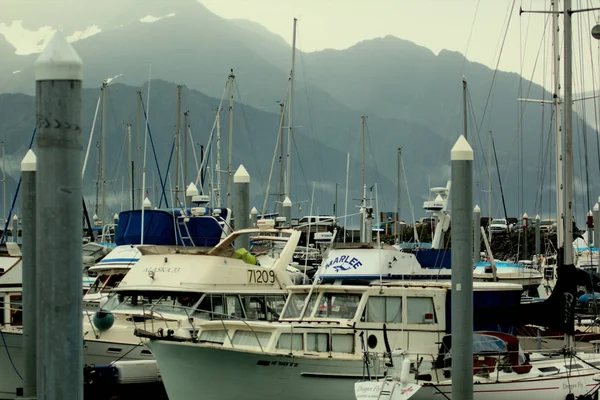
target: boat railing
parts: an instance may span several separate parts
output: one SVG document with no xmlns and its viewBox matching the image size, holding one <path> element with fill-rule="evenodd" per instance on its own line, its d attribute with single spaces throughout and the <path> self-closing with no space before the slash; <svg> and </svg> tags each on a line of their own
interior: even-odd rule
<svg viewBox="0 0 600 400">
<path fill-rule="evenodd" d="M 205 313 L 211 317 L 205 322 L 220 321 L 220 322 L 232 348 L 236 348 L 225 323 L 233 320 L 242 323 L 252 332 L 261 351 L 264 353 L 264 349 L 255 330 L 247 323 L 248 319 L 238 316 L 215 311 L 205 310 L 187 306 L 179 305 L 168 306 L 174 310 L 182 310 L 187 318 L 185 319 L 191 326 L 190 337 L 182 337 L 176 336 L 176 332 L 168 326 L 168 320 L 174 321 L 174 318 L 154 309 L 158 305 L 153 305 L 147 309 L 143 306 L 143 331 L 153 333 L 152 338 L 157 339 L 171 339 L 181 341 L 204 342 L 198 338 L 200 329 L 196 326 L 194 313 Z M 161 328 L 155 329 L 154 322 L 156 314 L 165 325 L 166 332 Z M 138 336 L 148 336 L 140 332 L 137 328 L 135 319 L 132 319 Z M 177 320 L 179 328 L 184 328 L 182 325 L 183 320 Z M 148 319 L 150 322 L 150 330 L 148 330 Z"/>
</svg>

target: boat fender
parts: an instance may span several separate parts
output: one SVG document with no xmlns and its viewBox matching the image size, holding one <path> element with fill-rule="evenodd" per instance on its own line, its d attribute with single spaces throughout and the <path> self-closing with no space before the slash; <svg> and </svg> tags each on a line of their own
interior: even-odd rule
<svg viewBox="0 0 600 400">
<path fill-rule="evenodd" d="M 400 380 L 403 385 L 407 384 L 409 379 L 410 369 L 410 361 L 408 358 L 404 358 L 403 362 L 402 363 L 402 367 Z"/>
<path fill-rule="evenodd" d="M 104 310 L 100 310 L 95 313 L 92 321 L 94 326 L 100 331 L 107 331 L 113 326 L 114 322 L 114 316 L 111 312 Z"/>
</svg>

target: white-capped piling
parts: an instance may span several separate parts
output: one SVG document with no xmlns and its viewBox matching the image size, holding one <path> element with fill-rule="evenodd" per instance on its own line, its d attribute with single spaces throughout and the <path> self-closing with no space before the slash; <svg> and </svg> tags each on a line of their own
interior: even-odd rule
<svg viewBox="0 0 600 400">
<path fill-rule="evenodd" d="M 21 163 L 22 185 L 22 252 L 23 256 L 22 263 L 23 323 L 23 350 L 24 356 L 23 379 L 23 396 L 27 398 L 35 398 L 37 393 L 36 386 L 37 336 L 36 299 L 36 183 L 37 158 L 33 151 L 29 149 Z"/>
<path fill-rule="evenodd" d="M 37 373 L 38 399 L 44 400 L 83 399 L 82 284 L 81 277 L 82 247 L 81 243 L 82 187 L 81 173 L 82 165 L 81 121 L 82 61 L 59 30 L 35 62 L 38 165 L 36 181 L 36 222 L 44 221 L 44 228 L 36 231 L 36 276 L 38 324 L 38 351 Z"/>
<path fill-rule="evenodd" d="M 472 205 L 472 174 L 473 152 L 465 137 L 461 136 L 451 150 L 451 177 L 453 185 L 452 196 L 452 209 L 453 213 L 451 246 L 452 250 L 451 326 L 452 332 L 452 398 L 466 400 L 473 400 L 473 282 L 472 257 L 473 250 Z"/>
<path fill-rule="evenodd" d="M 113 221 L 114 225 L 118 225 L 119 217 L 119 216 L 116 212 L 113 216 Z"/>
<path fill-rule="evenodd" d="M 14 243 L 18 243 L 18 227 L 19 219 L 17 215 L 15 214 L 12 219 L 12 235 L 13 241 Z"/>
<path fill-rule="evenodd" d="M 587 215 L 586 222 L 587 231 L 588 235 L 587 234 L 588 247 L 592 248 L 593 240 L 593 235 L 594 223 L 592 210 L 589 210 Z"/>
<path fill-rule="evenodd" d="M 541 252 L 541 223 L 540 216 L 536 214 L 535 221 L 535 249 L 536 255 L 535 253 L 534 263 L 535 265 L 539 265 L 539 259 Z"/>
<path fill-rule="evenodd" d="M 523 259 L 528 260 L 528 235 L 529 219 L 527 213 L 524 213 L 522 219 L 523 217 L 523 235 L 524 239 L 523 254 Z"/>
<path fill-rule="evenodd" d="M 291 223 L 292 207 L 292 202 L 289 197 L 286 196 L 284 200 L 282 205 L 283 215 L 282 215 L 285 219 L 285 224 L 289 227 Z"/>
<path fill-rule="evenodd" d="M 593 238 L 594 247 L 598 249 L 600 244 L 600 204 L 596 203 L 593 208 L 593 212 L 594 234 L 594 240 Z"/>
<path fill-rule="evenodd" d="M 481 223 L 481 211 L 480 206 L 476 205 L 473 210 L 473 265 L 480 261 L 481 255 L 480 257 L 481 235 L 480 227 Z"/>
<path fill-rule="evenodd" d="M 244 166 L 240 165 L 233 177 L 234 189 L 234 208 L 233 212 L 235 220 L 235 229 L 238 230 L 249 228 L 250 224 L 249 208 L 250 196 L 250 176 Z M 238 239 L 236 241 L 236 247 L 248 249 L 249 247 L 249 238 L 247 235 L 243 235 Z"/>
<path fill-rule="evenodd" d="M 250 223 L 252 228 L 256 228 L 257 226 L 257 218 L 258 212 L 255 206 L 251 209 L 250 216 Z"/>
</svg>

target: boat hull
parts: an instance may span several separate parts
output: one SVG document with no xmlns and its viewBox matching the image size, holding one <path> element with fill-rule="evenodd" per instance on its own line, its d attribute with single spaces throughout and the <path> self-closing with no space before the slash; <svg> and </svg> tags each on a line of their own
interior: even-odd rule
<svg viewBox="0 0 600 400">
<path fill-rule="evenodd" d="M 354 383 L 363 377 L 362 362 L 346 360 L 300 358 L 289 356 L 281 356 L 244 352 L 228 349 L 218 349 L 211 347 L 193 344 L 162 341 L 152 341 L 147 344 L 157 359 L 169 400 L 187 400 L 197 397 L 200 392 L 203 400 L 227 400 L 231 399 L 258 400 L 279 398 L 305 400 L 346 400 L 354 398 Z"/>
</svg>

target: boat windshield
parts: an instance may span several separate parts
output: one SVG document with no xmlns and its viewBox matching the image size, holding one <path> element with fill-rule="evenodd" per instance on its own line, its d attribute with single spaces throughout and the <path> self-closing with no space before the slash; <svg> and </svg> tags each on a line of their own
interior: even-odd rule
<svg viewBox="0 0 600 400">
<path fill-rule="evenodd" d="M 90 288 L 87 294 L 95 294 L 102 291 L 106 291 L 114 288 L 119 285 L 119 284 L 123 279 L 125 275 L 124 273 L 117 273 L 109 275 L 107 274 L 102 274 L 98 276 Z"/>
<path fill-rule="evenodd" d="M 284 310 L 282 317 L 284 319 L 296 319 L 301 317 L 301 314 L 308 297 L 308 293 L 292 293 L 289 297 Z M 317 293 L 313 293 L 306 309 L 309 316 L 312 309 L 316 303 Z"/>
<path fill-rule="evenodd" d="M 109 311 L 119 311 L 143 314 L 152 311 L 160 314 L 165 313 L 179 315 L 191 315 L 194 306 L 200 298 L 201 293 L 197 293 L 157 294 L 153 293 L 151 294 L 139 294 L 127 295 L 117 294 L 111 295 L 103 308 Z"/>
<path fill-rule="evenodd" d="M 319 318 L 346 319 L 353 319 L 358 308 L 361 296 L 360 294 L 330 293 L 323 293 L 320 298 L 318 304 L 318 308 L 315 310 L 314 317 Z"/>
</svg>

